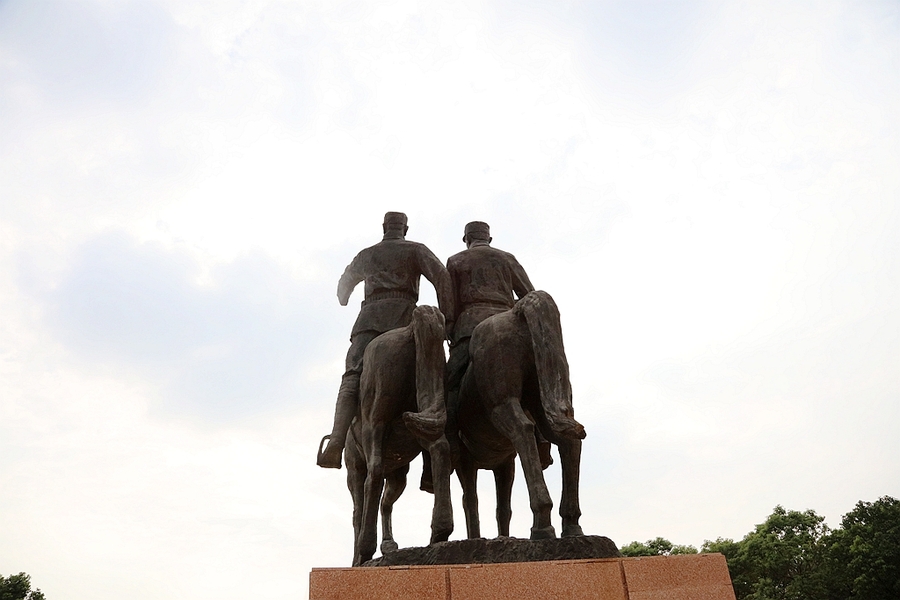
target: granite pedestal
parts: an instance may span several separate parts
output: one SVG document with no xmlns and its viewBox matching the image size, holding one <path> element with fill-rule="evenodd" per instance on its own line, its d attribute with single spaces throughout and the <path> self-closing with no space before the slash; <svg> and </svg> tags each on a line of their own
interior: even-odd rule
<svg viewBox="0 0 900 600">
<path fill-rule="evenodd" d="M 310 575 L 310 600 L 594 600 L 736 600 L 724 556 L 720 554 L 693 555 L 591 559 L 467 565 L 446 565 L 334 568 L 315 568 Z"/>
</svg>

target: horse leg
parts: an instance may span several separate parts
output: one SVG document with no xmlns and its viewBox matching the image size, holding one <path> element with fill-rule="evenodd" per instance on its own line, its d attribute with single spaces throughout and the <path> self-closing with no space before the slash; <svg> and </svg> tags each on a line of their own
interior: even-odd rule
<svg viewBox="0 0 900 600">
<path fill-rule="evenodd" d="M 385 486 L 381 504 L 382 530 L 382 542 L 380 546 L 382 554 L 398 550 L 398 545 L 393 538 L 392 529 L 392 512 L 393 506 L 405 489 L 407 482 L 408 465 L 404 466 L 386 475 L 385 480 Z"/>
<path fill-rule="evenodd" d="M 353 507 L 354 553 L 353 566 L 358 566 L 358 562 L 359 552 L 358 543 L 361 530 L 364 496 L 365 470 L 364 466 L 355 462 L 351 463 L 349 457 L 346 461 L 347 471 L 347 485 L 352 497 Z"/>
<path fill-rule="evenodd" d="M 468 539 L 476 539 L 481 537 L 480 530 L 480 521 L 478 509 L 477 482 L 477 471 L 472 458 L 464 445 L 460 443 L 461 453 L 457 475 L 463 491 L 462 503 L 466 521 Z"/>
<path fill-rule="evenodd" d="M 448 540 L 454 526 L 453 521 L 450 489 L 451 461 L 449 444 L 445 436 L 441 435 L 438 439 L 428 443 L 427 450 L 431 457 L 432 476 L 434 493 L 434 505 L 432 517 L 432 533 L 430 543 L 434 543 Z"/>
<path fill-rule="evenodd" d="M 551 522 L 550 515 L 552 508 L 552 502 L 543 477 L 534 431 L 534 426 L 524 413 L 518 398 L 512 397 L 505 402 L 494 407 L 489 416 L 493 425 L 512 442 L 520 458 L 529 492 L 530 506 L 534 517 L 530 539 L 540 539 L 555 538 L 556 534 Z"/>
<path fill-rule="evenodd" d="M 422 454 L 423 462 L 423 468 L 420 483 L 420 490 L 429 493 L 434 493 L 431 457 L 427 450 L 423 450 Z"/>
<path fill-rule="evenodd" d="M 496 516 L 498 531 L 498 536 L 508 537 L 512 512 L 511 507 L 511 500 L 512 490 L 515 474 L 515 457 L 513 454 L 509 459 L 493 470 L 496 490 Z"/>
<path fill-rule="evenodd" d="M 364 487 L 364 498 L 361 530 L 358 542 L 358 559 L 354 564 L 361 564 L 371 559 L 374 555 L 377 544 L 377 523 L 378 511 L 384 484 L 382 452 L 385 425 L 381 423 L 374 423 L 371 430 L 367 433 L 364 426 L 364 435 L 368 433 L 364 442 L 365 448 L 367 472 Z"/>
<path fill-rule="evenodd" d="M 582 443 L 580 439 L 563 438 L 559 440 L 558 449 L 560 455 L 562 472 L 562 491 L 560 507 L 560 515 L 562 519 L 562 536 L 567 537 L 584 535 L 579 523 L 581 513 L 579 501 L 580 460 Z"/>
</svg>

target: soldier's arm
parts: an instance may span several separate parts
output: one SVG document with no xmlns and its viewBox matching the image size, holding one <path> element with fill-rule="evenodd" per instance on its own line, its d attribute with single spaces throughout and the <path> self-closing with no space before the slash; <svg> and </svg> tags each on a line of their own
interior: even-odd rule
<svg viewBox="0 0 900 600">
<path fill-rule="evenodd" d="M 419 251 L 418 256 L 420 269 L 422 273 L 434 286 L 438 300 L 439 307 L 445 318 L 451 322 L 455 315 L 455 304 L 453 296 L 453 288 L 448 271 L 437 257 L 424 245 L 419 245 Z"/>
<path fill-rule="evenodd" d="M 529 292 L 534 291 L 534 287 L 530 281 L 524 269 L 515 258 L 513 255 L 509 254 L 513 279 L 513 289 L 518 299 L 520 299 Z"/>
<path fill-rule="evenodd" d="M 340 305 L 345 306 L 348 304 L 349 298 L 357 284 L 364 280 L 365 276 L 363 265 L 365 260 L 361 251 L 346 268 L 338 283 L 337 291 L 337 295 Z"/>
</svg>

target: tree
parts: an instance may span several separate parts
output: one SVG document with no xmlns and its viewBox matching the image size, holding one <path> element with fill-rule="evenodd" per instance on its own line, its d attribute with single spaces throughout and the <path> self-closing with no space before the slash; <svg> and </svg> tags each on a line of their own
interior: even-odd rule
<svg viewBox="0 0 900 600">
<path fill-rule="evenodd" d="M 900 500 L 885 495 L 874 503 L 859 501 L 854 510 L 844 515 L 840 528 L 832 531 L 824 524 L 824 519 L 813 511 L 789 511 L 777 505 L 771 515 L 740 541 L 724 538 L 703 542 L 701 552 L 721 552 L 726 559 L 737 600 L 900 600 Z M 696 553 L 694 547 L 678 547 L 662 537 L 643 543 L 633 542 L 620 550 L 626 556 L 649 556 L 681 553 L 676 549 L 687 548 Z"/>
<path fill-rule="evenodd" d="M 735 575 L 732 566 L 741 548 L 741 542 L 736 542 L 729 538 L 717 538 L 715 541 L 705 540 L 701 547 L 700 553 L 720 553 L 724 555 L 726 559 L 732 579 L 734 581 Z"/>
<path fill-rule="evenodd" d="M 0 576 L 0 600 L 46 600 L 44 595 L 39 589 L 31 590 L 31 577 L 27 574 L 22 572 L 17 575 L 11 575 L 7 577 Z"/>
<path fill-rule="evenodd" d="M 823 539 L 829 531 L 823 522 L 824 518 L 809 510 L 802 512 L 785 510 L 782 506 L 776 506 L 772 514 L 739 542 L 721 538 L 703 545 L 704 551 L 720 551 L 726 556 L 736 596 L 741 600 L 824 600 L 828 598 L 823 569 L 824 548 Z"/>
<path fill-rule="evenodd" d="M 705 540 L 701 547 L 701 553 L 722 553 L 725 557 L 732 584 L 737 600 L 743 600 L 753 592 L 753 579 L 747 568 L 747 561 L 739 558 L 743 547 L 743 541 L 736 542 L 729 538 L 719 538 L 714 541 Z"/>
<path fill-rule="evenodd" d="M 685 554 L 695 554 L 699 551 L 693 546 L 689 545 L 674 545 L 668 540 L 661 537 L 658 537 L 645 543 L 634 541 L 620 549 L 623 556 L 631 557 L 644 556 L 670 555 Z"/>
<path fill-rule="evenodd" d="M 900 500 L 885 495 L 874 503 L 859 501 L 853 511 L 844 515 L 840 529 L 834 531 L 828 538 L 829 587 L 834 600 L 892 600 L 900 598 Z"/>
</svg>

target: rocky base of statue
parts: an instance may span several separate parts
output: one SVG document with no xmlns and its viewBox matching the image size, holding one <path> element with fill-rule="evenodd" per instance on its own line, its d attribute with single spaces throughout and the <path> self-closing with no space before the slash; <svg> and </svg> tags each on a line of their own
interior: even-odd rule
<svg viewBox="0 0 900 600">
<path fill-rule="evenodd" d="M 391 552 L 367 562 L 361 566 L 376 567 L 406 565 L 437 565 L 506 563 L 611 558 L 621 557 L 620 552 L 613 541 L 604 536 L 578 536 L 573 537 L 539 540 L 533 540 L 505 537 L 490 539 L 470 539 L 442 542 L 425 547 L 406 548 Z"/>
</svg>

